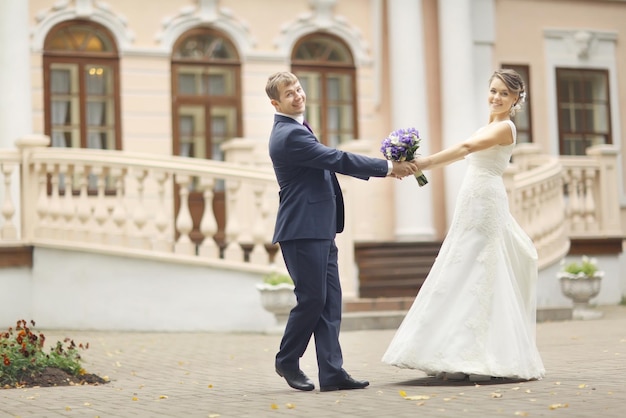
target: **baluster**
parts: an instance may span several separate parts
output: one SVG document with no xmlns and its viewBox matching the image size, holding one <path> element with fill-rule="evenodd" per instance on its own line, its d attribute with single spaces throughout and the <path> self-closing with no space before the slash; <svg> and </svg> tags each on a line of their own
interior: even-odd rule
<svg viewBox="0 0 626 418">
<path fill-rule="evenodd" d="M 189 175 L 176 175 L 175 180 L 178 186 L 180 203 L 180 207 L 176 219 L 176 229 L 179 233 L 179 237 L 175 245 L 175 253 L 193 255 L 195 254 L 195 245 L 190 238 L 189 234 L 191 233 L 193 227 L 193 223 L 188 204 L 189 192 L 189 187 L 191 179 Z"/>
<path fill-rule="evenodd" d="M 135 177 L 137 181 L 137 200 L 133 215 L 133 223 L 135 227 L 135 232 L 131 239 L 131 246 L 135 248 L 145 249 L 149 249 L 149 244 L 144 237 L 145 233 L 143 229 L 147 221 L 146 211 L 144 205 L 144 183 L 148 173 L 146 169 L 137 169 L 135 172 Z"/>
<path fill-rule="evenodd" d="M 229 179 L 231 180 L 226 180 L 227 196 L 226 226 L 225 229 L 226 240 L 227 244 L 224 250 L 224 259 L 241 262 L 244 260 L 244 253 L 239 240 L 240 230 L 237 207 L 238 198 L 237 194 L 240 189 L 241 181 Z"/>
<path fill-rule="evenodd" d="M 38 198 L 36 207 L 36 211 L 38 216 L 38 222 L 36 222 L 36 226 L 33 231 L 34 236 L 42 238 L 49 238 L 51 235 L 51 229 L 50 218 L 51 220 L 50 210 L 48 205 L 47 184 L 47 168 L 45 164 L 37 163 L 35 165 L 35 173 L 38 173 L 39 191 Z"/>
<path fill-rule="evenodd" d="M 166 229 L 168 225 L 168 219 L 165 212 L 165 199 L 164 195 L 165 191 L 165 183 L 170 175 L 166 172 L 158 172 L 154 174 L 157 185 L 158 202 L 155 217 L 155 226 L 157 230 L 157 236 L 153 243 L 153 249 L 158 251 L 171 252 L 171 244 L 167 238 Z"/>
<path fill-rule="evenodd" d="M 51 231 L 50 238 L 54 239 L 59 238 L 60 233 L 59 228 L 60 207 L 59 188 L 59 169 L 57 165 L 53 165 L 50 175 L 51 193 L 50 203 L 49 207 L 48 212 L 50 219 L 50 225 Z"/>
<path fill-rule="evenodd" d="M 104 225 L 108 217 L 108 213 L 105 198 L 106 176 L 103 167 L 92 167 L 92 178 L 94 178 L 97 190 L 97 195 L 94 208 L 93 215 L 97 225 L 92 235 L 95 243 L 105 243 L 105 230 Z"/>
<path fill-rule="evenodd" d="M 115 232 L 111 235 L 110 240 L 111 244 L 117 246 L 122 246 L 126 245 L 126 236 L 124 228 L 127 214 L 124 204 L 124 180 L 127 173 L 126 169 L 114 168 L 110 171 L 114 179 L 115 189 L 115 201 L 112 213 L 111 218 L 115 226 Z"/>
<path fill-rule="evenodd" d="M 572 177 L 569 186 L 570 207 L 570 211 L 572 232 L 577 232 L 583 230 L 582 219 L 581 215 L 582 211 L 581 187 L 580 178 L 580 170 L 572 170 Z"/>
<path fill-rule="evenodd" d="M 589 232 L 598 231 L 599 227 L 597 224 L 595 215 L 596 211 L 596 208 L 594 196 L 594 191 L 593 187 L 596 173 L 595 169 L 590 168 L 585 171 L 583 187 L 584 187 L 584 195 L 585 199 L 584 204 L 584 212 L 585 230 Z"/>
<path fill-rule="evenodd" d="M 59 164 L 59 190 L 63 189 L 63 197 L 60 201 L 60 217 L 63 221 L 60 221 L 60 228 L 66 231 L 63 237 L 70 237 L 70 240 L 75 239 L 74 229 L 72 223 L 74 216 L 74 209 L 72 191 L 72 178 L 71 173 L 67 164 Z"/>
<path fill-rule="evenodd" d="M 87 241 L 90 229 L 88 223 L 91 217 L 91 206 L 88 197 L 88 188 L 89 168 L 85 166 L 81 165 L 75 167 L 75 173 L 79 176 L 78 180 L 79 184 L 79 195 L 76 210 L 76 215 L 80 224 L 75 235 L 77 241 L 83 242 Z"/>
<path fill-rule="evenodd" d="M 261 185 L 255 185 L 253 191 L 256 210 L 256 214 L 253 218 L 254 223 L 253 228 L 253 236 L 254 246 L 249 255 L 249 259 L 250 263 L 267 265 L 269 260 L 268 253 L 265 247 L 266 225 L 265 221 L 268 212 L 267 208 L 264 204 L 264 187 Z"/>
<path fill-rule="evenodd" d="M 17 239 L 17 229 L 13 221 L 13 217 L 15 213 L 15 206 L 13 202 L 11 191 L 11 181 L 13 172 L 15 165 L 13 164 L 5 163 L 1 165 L 1 170 L 3 175 L 4 185 L 4 201 L 2 205 L 2 215 L 4 219 L 3 225 L 0 231 L 0 237 L 5 240 L 13 240 Z"/>
<path fill-rule="evenodd" d="M 219 247 L 216 243 L 214 237 L 217 232 L 218 227 L 213 210 L 213 200 L 214 194 L 213 190 L 215 183 L 213 178 L 200 177 L 200 186 L 203 191 L 204 210 L 202 215 L 202 219 L 199 228 L 203 236 L 203 240 L 199 247 L 198 252 L 200 256 L 219 259 L 220 253 Z"/>
</svg>

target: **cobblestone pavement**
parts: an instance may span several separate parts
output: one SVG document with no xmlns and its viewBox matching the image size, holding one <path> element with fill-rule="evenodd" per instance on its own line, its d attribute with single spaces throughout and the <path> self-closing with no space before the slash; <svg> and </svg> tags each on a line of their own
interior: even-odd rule
<svg viewBox="0 0 626 418">
<path fill-rule="evenodd" d="M 393 330 L 348 331 L 341 334 L 346 369 L 357 379 L 368 379 L 372 384 L 365 390 L 329 392 L 300 392 L 292 389 L 273 371 L 274 357 L 281 335 L 253 334 L 184 333 L 137 333 L 44 331 L 48 341 L 56 341 L 68 336 L 77 342 L 90 343 L 90 348 L 83 353 L 86 371 L 111 379 L 106 385 L 0 390 L 0 417 L 317 417 L 556 417 L 624 417 L 626 404 L 626 306 L 602 307 L 603 319 L 540 323 L 537 327 L 538 344 L 548 374 L 541 381 L 475 384 L 468 382 L 449 382 L 427 377 L 422 372 L 400 369 L 381 363 L 380 359 L 393 335 Z M 302 368 L 318 385 L 314 349 L 312 343 L 301 361 Z"/>
</svg>

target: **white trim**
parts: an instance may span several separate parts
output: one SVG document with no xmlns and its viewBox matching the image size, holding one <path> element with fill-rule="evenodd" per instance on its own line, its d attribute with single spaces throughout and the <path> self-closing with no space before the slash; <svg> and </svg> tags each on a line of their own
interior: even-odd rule
<svg viewBox="0 0 626 418">
<path fill-rule="evenodd" d="M 56 25 L 63 22 L 76 19 L 87 19 L 105 26 L 111 32 L 115 39 L 118 49 L 120 55 L 131 46 L 135 39 L 135 34 L 127 26 L 127 20 L 123 15 L 113 12 L 108 4 L 100 1 L 93 3 L 92 0 L 82 0 L 78 2 L 76 7 L 71 7 L 68 1 L 58 2 L 50 8 L 38 12 L 36 16 L 37 24 L 31 32 L 31 46 L 32 52 L 41 53 L 43 50 L 44 42 L 51 29 Z"/>
</svg>

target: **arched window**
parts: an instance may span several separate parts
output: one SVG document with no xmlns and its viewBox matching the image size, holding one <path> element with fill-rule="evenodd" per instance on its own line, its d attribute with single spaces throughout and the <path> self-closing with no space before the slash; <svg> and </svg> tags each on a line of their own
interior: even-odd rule
<svg viewBox="0 0 626 418">
<path fill-rule="evenodd" d="M 220 33 L 210 29 L 194 29 L 184 34 L 175 44 L 172 59 L 173 127 L 173 147 L 175 155 L 223 160 L 223 156 L 220 147 L 224 141 L 242 135 L 240 72 L 240 63 L 238 54 L 232 42 Z"/>
<path fill-rule="evenodd" d="M 341 143 L 358 138 L 356 88 L 356 71 L 352 54 L 346 44 L 340 39 L 330 34 L 316 33 L 307 36 L 299 40 L 295 46 L 292 55 L 292 72 L 297 75 L 307 95 L 306 118 L 322 142 L 327 145 L 335 147 Z"/>
<path fill-rule="evenodd" d="M 224 160 L 221 144 L 230 139 L 243 136 L 241 108 L 241 67 L 238 53 L 233 43 L 223 33 L 207 28 L 197 28 L 184 33 L 174 45 L 172 56 L 172 85 L 173 151 L 175 155 L 197 158 Z M 194 227 L 189 235 L 195 243 L 201 242 L 204 238 L 199 230 L 199 225 L 205 204 L 197 178 L 191 183 L 188 203 Z M 218 225 L 218 233 L 213 237 L 220 246 L 225 246 L 225 202 L 224 185 L 222 181 L 218 181 L 214 188 L 213 201 L 213 208 Z M 176 190 L 176 213 L 180 206 Z"/>
<path fill-rule="evenodd" d="M 116 45 L 110 32 L 100 25 L 86 21 L 68 21 L 58 25 L 51 30 L 44 43 L 43 67 L 44 71 L 45 133 L 51 137 L 51 145 L 55 147 L 64 147 L 102 149 L 121 149 L 120 126 L 119 71 L 119 59 Z"/>
</svg>

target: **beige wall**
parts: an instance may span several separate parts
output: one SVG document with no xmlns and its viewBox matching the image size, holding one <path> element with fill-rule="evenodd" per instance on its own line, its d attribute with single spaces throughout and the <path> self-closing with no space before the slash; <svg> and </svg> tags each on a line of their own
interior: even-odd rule
<svg viewBox="0 0 626 418">
<path fill-rule="evenodd" d="M 547 152 L 550 144 L 556 141 L 549 129 L 548 95 L 556 95 L 555 91 L 549 91 L 547 84 L 546 54 L 544 38 L 544 29 L 584 30 L 613 32 L 617 34 L 616 51 L 616 61 L 618 86 L 610 85 L 610 89 L 618 89 L 618 102 L 622 105 L 618 108 L 611 107 L 612 120 L 626 121 L 626 75 L 626 45 L 623 41 L 626 37 L 626 2 L 615 1 L 513 0 L 496 0 L 496 43 L 494 48 L 496 63 L 525 64 L 530 65 L 530 90 L 532 97 L 532 122 L 535 141 Z M 626 128 L 621 124 L 621 136 L 613 135 L 613 142 L 621 148 L 626 141 Z M 622 166 L 626 166 L 626 157 L 623 152 L 620 159 Z"/>
</svg>

